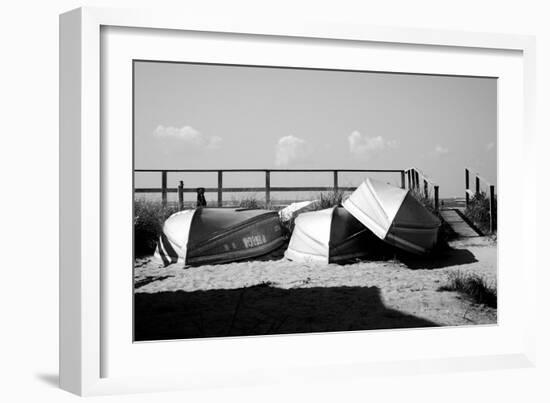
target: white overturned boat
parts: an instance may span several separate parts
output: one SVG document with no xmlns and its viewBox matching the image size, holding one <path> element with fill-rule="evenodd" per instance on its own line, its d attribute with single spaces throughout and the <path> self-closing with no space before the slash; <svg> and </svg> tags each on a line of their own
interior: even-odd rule
<svg viewBox="0 0 550 403">
<path fill-rule="evenodd" d="M 403 189 L 378 181 L 368 178 L 343 202 L 343 207 L 359 221 L 381 239 L 392 245 L 412 253 L 421 254 L 427 253 L 434 247 L 437 242 L 438 231 L 441 224 L 440 220 L 430 212 L 413 196 L 409 190 Z"/>
<path fill-rule="evenodd" d="M 294 229 L 287 249 L 284 256 L 290 260 L 307 263 L 341 263 L 355 259 L 368 257 L 385 245 L 373 233 L 342 207 L 335 207 L 322 210 L 302 213 L 296 217 Z"/>
</svg>

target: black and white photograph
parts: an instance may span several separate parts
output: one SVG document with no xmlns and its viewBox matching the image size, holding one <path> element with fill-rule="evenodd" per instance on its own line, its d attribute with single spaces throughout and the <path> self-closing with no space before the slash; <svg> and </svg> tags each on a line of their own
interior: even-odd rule
<svg viewBox="0 0 550 403">
<path fill-rule="evenodd" d="M 2 290 L 2 402 L 70 403 L 85 397 L 95 401 L 205 403 L 351 402 L 356 401 L 424 403 L 548 402 L 550 373 L 548 271 L 549 190 L 544 180 L 550 169 L 550 29 L 546 1 L 418 1 L 209 0 L 110 0 L 50 1 L 30 0 L 3 4 L 2 122 L 4 286 Z"/>
<path fill-rule="evenodd" d="M 134 342 L 148 341 L 479 325 L 497 325 L 497 78 L 263 66 L 211 64 L 147 60 L 133 60 L 133 152 Z"/>
</svg>

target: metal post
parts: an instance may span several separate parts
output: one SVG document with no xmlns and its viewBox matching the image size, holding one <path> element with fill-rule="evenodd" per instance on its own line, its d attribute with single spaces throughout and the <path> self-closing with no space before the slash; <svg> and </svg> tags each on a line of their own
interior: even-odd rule
<svg viewBox="0 0 550 403">
<path fill-rule="evenodd" d="M 465 172 L 465 194 L 466 206 L 470 205 L 469 204 L 469 197 L 470 199 L 469 190 L 469 171 L 466 167 Z"/>
<path fill-rule="evenodd" d="M 269 208 L 271 202 L 270 197 L 270 172 L 271 171 L 267 170 L 265 172 L 265 189 L 266 208 Z"/>
<path fill-rule="evenodd" d="M 183 181 L 179 181 L 178 192 L 178 206 L 180 211 L 184 209 L 184 195 L 183 191 L 184 183 Z"/>
<path fill-rule="evenodd" d="M 338 172 L 339 171 L 335 170 L 333 172 L 333 182 L 334 192 L 338 192 Z"/>
<path fill-rule="evenodd" d="M 217 188 L 218 196 L 218 207 L 222 207 L 223 203 L 223 197 L 222 193 L 223 185 L 223 171 L 219 170 L 218 173 L 218 190 Z"/>
<path fill-rule="evenodd" d="M 411 174 L 411 170 L 409 170 L 411 169 L 407 170 L 408 184 L 408 188 L 411 189 L 412 189 L 412 183 Z"/>
<path fill-rule="evenodd" d="M 435 211 L 438 211 L 439 209 L 439 187 L 438 185 L 434 185 L 434 207 Z"/>
<path fill-rule="evenodd" d="M 476 174 L 475 185 L 475 190 L 476 196 L 479 195 L 480 191 L 480 180 L 478 176 Z"/>
<path fill-rule="evenodd" d="M 415 171 L 414 170 L 415 174 L 416 189 L 419 190 L 420 181 L 419 174 L 419 173 L 416 169 Z"/>
<path fill-rule="evenodd" d="M 167 171 L 162 171 L 161 176 L 161 189 L 162 207 L 166 209 L 167 203 Z"/>
<path fill-rule="evenodd" d="M 403 171 L 405 170 L 401 171 L 401 188 L 404 189 L 405 189 L 406 185 L 405 184 L 405 171 Z"/>
<path fill-rule="evenodd" d="M 490 229 L 491 233 L 495 232 L 497 227 L 496 212 L 496 202 L 495 198 L 494 185 L 490 185 L 489 209 L 490 211 Z"/>
</svg>

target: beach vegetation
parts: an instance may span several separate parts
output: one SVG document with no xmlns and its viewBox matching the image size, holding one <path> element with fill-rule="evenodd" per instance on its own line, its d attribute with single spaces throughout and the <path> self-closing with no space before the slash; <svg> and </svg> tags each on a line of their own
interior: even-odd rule
<svg viewBox="0 0 550 403">
<path fill-rule="evenodd" d="M 497 291 L 495 286 L 489 283 L 481 276 L 475 273 L 466 273 L 459 271 L 454 271 L 448 274 L 447 283 L 439 288 L 438 291 L 456 291 L 468 297 L 474 302 L 478 304 L 483 304 L 493 308 L 497 308 Z"/>
</svg>

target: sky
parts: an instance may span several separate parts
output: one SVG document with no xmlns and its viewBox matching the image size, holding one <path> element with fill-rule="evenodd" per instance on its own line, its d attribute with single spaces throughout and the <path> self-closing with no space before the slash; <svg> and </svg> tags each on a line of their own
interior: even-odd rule
<svg viewBox="0 0 550 403">
<path fill-rule="evenodd" d="M 149 62 L 134 62 L 134 169 L 236 169 L 240 168 L 390 169 L 418 168 L 439 186 L 441 197 L 464 196 L 464 168 L 468 167 L 493 183 L 497 182 L 497 80 L 493 78 L 399 74 L 242 66 Z M 272 186 L 331 186 L 332 174 L 274 174 L 271 181 Z M 178 180 L 185 180 L 186 187 L 215 186 L 217 177 L 213 174 L 170 174 L 168 186 L 175 187 Z M 223 186 L 262 186 L 264 181 L 262 174 L 225 174 Z M 160 174 L 136 174 L 136 187 L 160 186 Z M 343 186 L 358 186 L 364 174 L 343 174 L 339 182 Z M 399 185 L 399 174 L 370 176 Z"/>
</svg>

